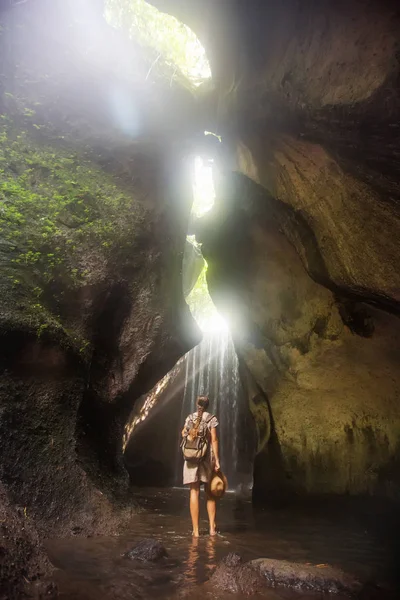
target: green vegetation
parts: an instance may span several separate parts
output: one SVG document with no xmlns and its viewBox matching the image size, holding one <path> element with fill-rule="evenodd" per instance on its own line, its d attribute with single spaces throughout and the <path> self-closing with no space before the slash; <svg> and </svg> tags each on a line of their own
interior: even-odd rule
<svg viewBox="0 0 400 600">
<path fill-rule="evenodd" d="M 194 318 L 202 331 L 209 332 L 225 331 L 228 329 L 227 324 L 223 317 L 218 312 L 209 294 L 207 279 L 207 270 L 208 266 L 205 261 L 205 265 L 200 274 L 192 290 L 186 299 L 186 301 Z M 209 211 L 213 207 L 215 200 L 215 193 L 212 169 L 208 161 L 204 161 L 201 157 L 196 157 L 194 167 L 193 198 L 192 211 L 192 215 L 197 218 L 202 216 Z M 194 236 L 188 236 L 187 240 L 201 251 L 201 247 L 197 242 Z M 207 132 L 206 134 L 215 135 Z"/>
<path fill-rule="evenodd" d="M 182 84 L 185 77 L 196 86 L 211 76 L 209 65 L 204 49 L 197 37 L 189 28 L 170 15 L 161 12 L 144 0 L 105 0 L 105 16 L 111 25 L 126 30 L 131 38 L 147 49 L 151 49 L 149 73 L 157 74 L 173 79 L 178 79 Z"/>
<path fill-rule="evenodd" d="M 18 129 L 9 117 L 0 114 L 0 237 L 14 252 L 14 263 L 38 268 L 47 283 L 61 273 L 69 278 L 71 283 L 85 276 L 85 270 L 77 266 L 81 243 L 90 238 L 91 242 L 110 250 L 115 243 L 113 218 L 121 210 L 127 211 L 131 209 L 132 199 L 116 187 L 111 177 L 93 163 L 89 157 L 54 146 L 39 144 L 28 131 Z M 119 247 L 122 239 L 118 235 Z"/>
<path fill-rule="evenodd" d="M 205 266 L 201 272 L 195 285 L 186 300 L 193 316 L 198 320 L 207 319 L 212 314 L 213 306 L 210 302 L 206 277 L 207 266 Z"/>
<path fill-rule="evenodd" d="M 206 263 L 195 285 L 186 300 L 192 315 L 202 331 L 207 332 L 207 331 L 214 332 L 228 329 L 226 323 L 217 310 L 209 294 L 206 276 L 207 272 L 207 263 Z"/>
<path fill-rule="evenodd" d="M 36 329 L 38 337 L 45 335 L 48 329 L 60 328 L 84 351 L 88 343 L 65 331 L 57 314 L 59 306 L 68 301 L 68 296 L 90 279 L 90 255 L 95 252 L 96 263 L 103 262 L 106 270 L 108 261 L 124 261 L 143 221 L 144 211 L 139 202 L 134 202 L 131 192 L 116 184 L 116 178 L 95 162 L 97 157 L 85 148 L 71 151 L 64 139 L 57 139 L 46 126 L 35 123 L 35 112 L 26 108 L 19 116 L 0 115 L 0 260 L 2 264 L 1 302 L 3 320 L 12 319 L 14 311 L 23 314 L 25 322 Z"/>
</svg>

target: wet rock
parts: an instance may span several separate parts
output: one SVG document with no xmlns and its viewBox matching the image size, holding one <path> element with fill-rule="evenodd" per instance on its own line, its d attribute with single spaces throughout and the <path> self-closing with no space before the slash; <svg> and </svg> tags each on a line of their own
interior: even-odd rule
<svg viewBox="0 0 400 600">
<path fill-rule="evenodd" d="M 212 299 L 222 311 L 224 298 L 228 296 L 236 314 L 240 316 L 241 339 L 234 338 L 241 372 L 245 372 L 244 384 L 255 419 L 259 442 L 254 467 L 254 498 L 269 502 L 275 492 L 293 498 L 295 494 L 358 494 L 363 493 L 395 496 L 400 488 L 397 447 L 388 440 L 398 440 L 400 413 L 398 405 L 392 403 L 400 384 L 398 357 L 400 323 L 398 318 L 366 303 L 339 300 L 331 291 L 310 277 L 298 251 L 288 238 L 304 228 L 294 211 L 266 195 L 243 178 L 237 178 L 229 216 L 215 234 L 210 223 L 196 235 L 208 264 L 207 279 Z M 239 292 L 242 288 L 248 290 L 248 300 Z M 310 230 L 303 229 L 305 238 L 311 240 Z M 218 217 L 216 208 L 208 218 Z M 259 216 L 267 214 L 264 221 Z"/>
<path fill-rule="evenodd" d="M 138 423 L 129 439 L 124 456 L 126 466 L 132 482 L 140 482 L 142 486 L 157 487 L 175 486 L 176 452 L 176 433 L 181 428 L 183 392 L 185 385 L 186 363 L 181 361 L 167 374 L 168 382 L 164 389 L 155 388 L 150 393 L 154 402 L 151 412 L 151 417 Z M 128 427 L 141 412 L 146 410 L 148 396 L 144 396 L 137 403 L 132 413 Z M 158 435 L 162 429 L 163 435 Z M 164 426 L 168 421 L 168 427 Z"/>
<path fill-rule="evenodd" d="M 223 138 L 219 159 L 222 183 L 216 191 L 216 207 L 195 225 L 205 231 L 196 236 L 208 265 L 207 277 L 211 295 L 221 312 L 231 309 L 236 332 L 235 339 L 241 370 L 254 380 L 246 385 L 260 440 L 254 471 L 254 496 L 268 502 L 275 490 L 288 495 L 310 493 L 399 495 L 398 454 L 400 412 L 393 401 L 399 388 L 398 367 L 399 330 L 397 315 L 400 307 L 398 199 L 400 193 L 398 163 L 400 137 L 397 125 L 400 112 L 398 77 L 399 14 L 392 10 L 391 2 L 372 3 L 365 0 L 351 0 L 339 8 L 337 1 L 306 5 L 285 0 L 281 3 L 212 3 L 214 32 L 207 39 L 224 39 L 225 52 L 211 52 L 213 77 L 221 73 L 219 130 Z M 205 27 L 203 11 L 194 12 L 197 1 L 156 0 L 178 14 L 183 11 L 199 33 Z M 321 23 L 328 24 L 329 35 L 321 34 Z M 270 437 L 272 413 L 276 438 Z M 238 123 L 236 138 L 231 123 Z M 233 215 L 222 214 L 228 205 Z M 313 70 L 322 76 L 309 78 Z M 238 28 L 231 34 L 232 20 Z M 239 173 L 243 173 L 243 185 L 238 181 Z"/>
<path fill-rule="evenodd" d="M 146 539 L 141 541 L 135 546 L 130 550 L 123 555 L 126 557 L 135 560 L 146 561 L 150 561 L 155 562 L 163 558 L 168 556 L 167 552 L 165 548 L 162 543 L 156 540 Z"/>
<path fill-rule="evenodd" d="M 114 111 L 109 108 L 108 80 L 115 78 L 115 90 L 127 80 L 115 74 L 115 67 L 133 48 L 111 42 L 115 35 L 102 19 L 89 25 L 96 29 L 96 51 L 62 0 L 20 3 L 0 2 L 0 30 L 0 52 L 3 74 L 0 95 L 2 159 L 16 139 L 20 141 L 1 176 L 1 185 L 7 186 L 20 174 L 20 192 L 12 197 L 18 204 L 26 195 L 47 205 L 20 214 L 27 229 L 9 228 L 8 217 L 1 213 L 0 266 L 0 438 L 1 466 L 0 521 L 11 530 L 10 539 L 1 541 L 6 557 L 0 565 L 0 582 L 16 590 L 15 595 L 39 572 L 50 570 L 39 540 L 72 535 L 114 534 L 131 512 L 131 502 L 123 459 L 123 431 L 135 400 L 152 387 L 192 345 L 180 333 L 190 331 L 190 315 L 182 293 L 181 271 L 192 188 L 171 164 L 182 160 L 170 149 L 172 140 L 161 138 L 149 101 L 143 104 L 151 117 L 139 118 L 144 144 L 132 145 L 131 135 L 115 125 Z M 32 154 L 36 156 L 38 178 L 27 179 Z M 27 252 L 43 259 L 34 266 L 17 255 Z M 112 47 L 120 58 L 111 61 L 109 52 L 100 59 L 100 48 Z M 65 104 L 54 101 L 54 93 L 60 84 Z M 26 127 L 26 114 L 36 115 L 29 133 Z M 14 74 L 17 63 L 27 76 L 16 79 Z M 91 96 L 81 93 L 91 77 Z M 70 57 L 70 78 L 65 71 L 65 56 Z M 25 101 L 18 108 L 13 99 L 21 94 Z M 47 189 L 45 195 L 34 192 L 37 186 Z M 139 99 L 133 88 L 126 95 Z M 30 36 L 21 35 L 28 23 Z M 12 199 L 8 205 L 12 213 L 16 210 Z M 57 30 L 57 44 L 50 33 Z M 13 88 L 7 99 L 2 92 Z M 164 123 L 165 98 L 161 104 Z"/>
<path fill-rule="evenodd" d="M 301 591 L 309 591 L 357 595 L 363 591 L 363 586 L 355 577 L 329 565 L 312 565 L 265 558 L 254 560 L 244 564 L 241 557 L 238 553 L 232 553 L 223 558 L 210 580 L 210 585 L 223 591 L 248 595 L 259 593 L 269 587 L 287 587 Z"/>
<path fill-rule="evenodd" d="M 263 558 L 254 560 L 249 563 L 253 568 L 257 569 L 269 586 L 284 586 L 304 591 L 313 591 L 335 593 L 348 593 L 353 594 L 361 591 L 362 585 L 355 577 L 329 565 L 311 565 L 307 564 L 290 562 L 282 560 L 268 559 Z"/>
<path fill-rule="evenodd" d="M 226 567 L 233 568 L 238 566 L 242 564 L 242 560 L 241 556 L 237 553 L 231 553 L 224 557 L 221 561 L 221 565 L 225 565 Z"/>
<path fill-rule="evenodd" d="M 53 568 L 45 553 L 37 531 L 32 522 L 23 510 L 13 506 L 2 483 L 0 483 L 0 534 L 1 538 L 0 551 L 0 598 L 7 600 L 18 600 L 24 597 L 30 597 L 32 584 L 34 584 L 36 594 L 35 598 L 48 597 L 54 597 L 56 593 L 55 586 L 50 582 L 46 582 L 46 578 L 51 575 Z"/>
<path fill-rule="evenodd" d="M 210 584 L 217 589 L 228 592 L 249 595 L 257 593 L 261 591 L 265 588 L 265 581 L 256 567 L 249 563 L 243 563 L 241 556 L 236 553 L 231 553 L 222 559 L 216 570 L 210 580 Z"/>
</svg>

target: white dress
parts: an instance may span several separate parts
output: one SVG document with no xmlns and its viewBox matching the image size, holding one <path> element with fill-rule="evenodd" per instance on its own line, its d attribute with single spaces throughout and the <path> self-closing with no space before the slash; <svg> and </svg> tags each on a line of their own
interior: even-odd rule
<svg viewBox="0 0 400 600">
<path fill-rule="evenodd" d="M 210 436 L 210 441 L 207 453 L 203 460 L 197 465 L 192 465 L 184 461 L 183 474 L 183 484 L 186 485 L 197 482 L 208 483 L 211 477 L 214 462 L 214 458 L 211 443 L 211 433 Z M 214 415 L 211 416 L 209 412 L 204 412 L 202 416 L 202 421 L 205 421 L 211 417 L 207 425 L 209 431 L 219 425 L 218 418 Z M 197 416 L 197 412 L 188 415 L 185 421 L 184 429 L 188 432 L 189 428 L 188 425 L 190 420 L 195 421 Z"/>
</svg>

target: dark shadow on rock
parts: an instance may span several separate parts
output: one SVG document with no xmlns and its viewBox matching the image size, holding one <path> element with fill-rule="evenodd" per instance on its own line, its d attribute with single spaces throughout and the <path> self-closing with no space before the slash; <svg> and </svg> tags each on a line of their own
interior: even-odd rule
<svg viewBox="0 0 400 600">
<path fill-rule="evenodd" d="M 141 541 L 130 550 L 125 553 L 124 556 L 134 560 L 155 562 L 160 560 L 168 556 L 168 554 L 165 548 L 162 543 L 156 540 L 146 539 Z"/>
<path fill-rule="evenodd" d="M 257 426 L 259 439 L 268 438 L 266 445 L 254 458 L 253 481 L 253 500 L 254 504 L 268 502 L 268 505 L 282 507 L 284 502 L 289 500 L 290 493 L 287 489 L 287 484 L 284 465 L 284 461 L 278 436 L 276 432 L 273 411 L 267 395 L 256 381 L 244 360 L 239 356 L 239 371 L 242 383 L 249 396 L 249 400 L 252 405 L 261 408 L 257 412 Z M 262 413 L 265 419 L 259 418 Z"/>
</svg>

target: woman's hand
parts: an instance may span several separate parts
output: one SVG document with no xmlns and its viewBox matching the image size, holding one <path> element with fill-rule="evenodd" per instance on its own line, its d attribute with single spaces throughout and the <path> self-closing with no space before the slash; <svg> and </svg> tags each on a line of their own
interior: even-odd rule
<svg viewBox="0 0 400 600">
<path fill-rule="evenodd" d="M 216 472 L 220 471 L 220 463 L 217 459 L 215 462 L 214 469 Z"/>
</svg>

